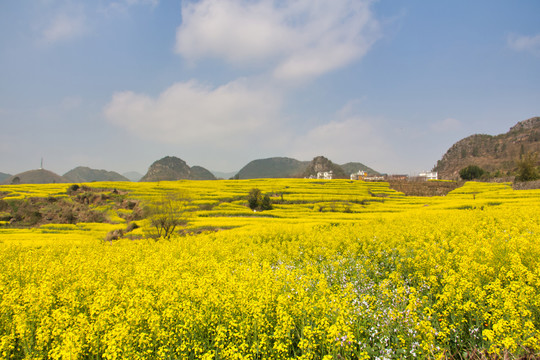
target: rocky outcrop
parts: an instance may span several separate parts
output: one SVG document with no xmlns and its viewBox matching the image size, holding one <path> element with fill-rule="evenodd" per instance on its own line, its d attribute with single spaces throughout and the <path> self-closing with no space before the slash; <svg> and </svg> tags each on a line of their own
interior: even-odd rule
<svg viewBox="0 0 540 360">
<path fill-rule="evenodd" d="M 333 178 L 338 179 L 348 179 L 350 175 L 347 175 L 343 169 L 339 165 L 335 164 L 331 161 L 323 156 L 318 156 L 313 159 L 305 170 L 304 169 L 303 177 L 316 177 L 318 172 L 326 172 L 333 171 Z"/>
</svg>

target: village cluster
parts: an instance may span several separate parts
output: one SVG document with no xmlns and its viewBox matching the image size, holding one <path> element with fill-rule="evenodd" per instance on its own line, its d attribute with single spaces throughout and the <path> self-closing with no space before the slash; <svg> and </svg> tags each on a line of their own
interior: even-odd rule
<svg viewBox="0 0 540 360">
<path fill-rule="evenodd" d="M 356 173 L 350 174 L 350 180 L 377 181 L 419 181 L 438 180 L 438 172 L 423 172 L 415 176 L 393 174 L 389 175 L 370 176 L 364 171 L 360 170 Z M 319 179 L 330 180 L 334 179 L 334 173 L 330 170 L 331 171 L 318 172 L 316 176 L 310 176 L 309 179 Z"/>
</svg>

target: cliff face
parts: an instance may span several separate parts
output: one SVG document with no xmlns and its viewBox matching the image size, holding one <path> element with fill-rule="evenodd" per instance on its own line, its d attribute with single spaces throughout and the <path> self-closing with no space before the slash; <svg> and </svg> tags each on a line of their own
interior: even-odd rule
<svg viewBox="0 0 540 360">
<path fill-rule="evenodd" d="M 444 155 L 437 163 L 433 170 L 438 172 L 441 179 L 458 179 L 460 170 L 469 165 L 476 165 L 491 173 L 499 171 L 502 175 L 516 170 L 516 163 L 522 154 L 529 152 L 540 152 L 540 117 L 535 117 L 530 119 L 519 122 L 506 133 L 494 136 L 481 134 L 476 134 L 463 139 L 455 143 Z"/>
</svg>

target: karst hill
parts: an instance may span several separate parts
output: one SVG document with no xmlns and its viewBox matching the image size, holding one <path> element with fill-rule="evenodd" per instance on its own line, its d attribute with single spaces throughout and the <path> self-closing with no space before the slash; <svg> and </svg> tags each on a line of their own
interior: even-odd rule
<svg viewBox="0 0 540 360">
<path fill-rule="evenodd" d="M 173 156 L 167 156 L 154 162 L 149 168 L 147 172 L 140 180 L 142 182 L 166 181 L 185 180 L 215 180 L 216 178 L 211 172 L 204 168 L 199 166 L 190 167 L 184 160 Z"/>
<path fill-rule="evenodd" d="M 489 172 L 493 173 L 497 173 L 502 176 L 512 173 L 517 168 L 517 162 L 521 156 L 529 152 L 540 152 L 540 117 L 535 117 L 519 122 L 506 133 L 493 136 L 484 134 L 476 134 L 465 138 L 455 143 L 443 156 L 437 163 L 433 170 L 439 172 L 439 178 L 446 179 L 458 179 L 460 170 L 470 165 L 476 165 Z"/>
</svg>

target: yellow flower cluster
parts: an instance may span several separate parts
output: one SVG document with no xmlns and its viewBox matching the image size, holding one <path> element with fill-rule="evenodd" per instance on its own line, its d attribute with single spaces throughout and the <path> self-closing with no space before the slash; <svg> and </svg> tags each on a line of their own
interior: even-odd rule
<svg viewBox="0 0 540 360">
<path fill-rule="evenodd" d="M 168 191 L 189 191 L 194 200 L 189 228 L 219 230 L 174 237 L 171 241 L 137 240 L 101 241 L 107 232 L 126 224 L 51 224 L 32 229 L 0 228 L 0 358 L 13 359 L 325 359 L 399 359 L 461 357 L 482 352 L 496 356 L 536 354 L 540 353 L 540 190 L 514 191 L 506 184 L 469 183 L 444 197 L 423 198 L 407 197 L 388 188 L 387 183 L 299 180 L 254 180 L 246 181 L 188 181 L 141 184 L 123 183 L 99 183 L 87 185 L 129 191 L 129 196 L 146 202 Z M 253 213 L 246 205 L 246 195 L 254 186 L 273 196 L 274 210 Z M 35 196 L 22 186 L 0 189 L 14 197 Z M 61 196 L 67 185 L 49 185 L 42 192 Z"/>
</svg>

